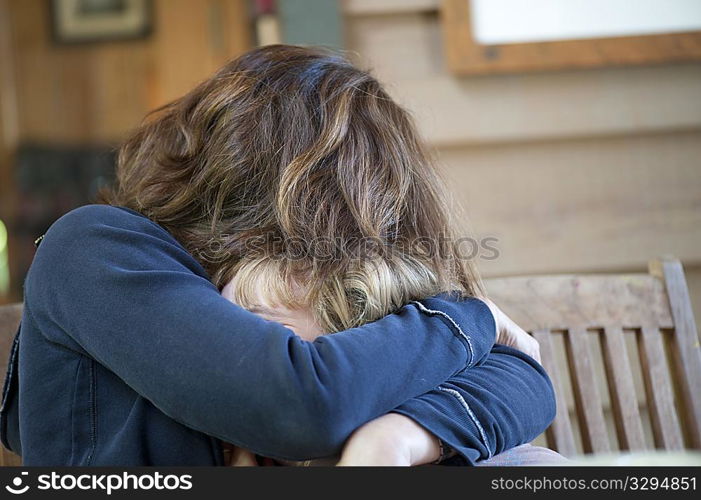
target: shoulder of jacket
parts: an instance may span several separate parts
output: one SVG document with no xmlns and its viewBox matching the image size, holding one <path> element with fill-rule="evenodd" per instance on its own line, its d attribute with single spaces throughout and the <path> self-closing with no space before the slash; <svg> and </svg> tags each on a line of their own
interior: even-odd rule
<svg viewBox="0 0 701 500">
<path fill-rule="evenodd" d="M 92 231 L 110 228 L 118 228 L 141 232 L 154 233 L 154 231 L 164 236 L 169 234 L 165 229 L 145 216 L 132 210 L 122 207 L 106 205 L 91 204 L 79 207 L 63 215 L 52 224 L 48 231 L 37 240 L 37 246 L 46 237 L 55 237 L 56 232 L 63 235 L 77 234 L 85 234 Z"/>
</svg>

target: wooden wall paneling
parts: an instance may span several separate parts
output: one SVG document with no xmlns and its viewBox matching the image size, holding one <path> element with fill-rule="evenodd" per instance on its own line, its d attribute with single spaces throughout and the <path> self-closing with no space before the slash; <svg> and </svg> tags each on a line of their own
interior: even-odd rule
<svg viewBox="0 0 701 500">
<path fill-rule="evenodd" d="M 21 140 L 60 143 L 110 142 L 122 138 L 124 131 L 138 121 L 147 108 L 146 62 L 149 56 L 149 45 L 147 40 L 124 41 L 70 45 L 55 45 L 51 39 L 49 22 L 48 3 L 41 0 L 28 0 L 11 4 L 12 23 L 15 28 L 16 66 Z"/>
<path fill-rule="evenodd" d="M 209 1 L 195 3 L 190 0 L 156 0 L 157 18 L 155 27 L 157 34 L 154 44 L 155 58 L 158 78 L 157 83 L 157 105 L 163 104 L 181 96 L 207 75 L 212 67 L 212 55 L 209 49 Z"/>
<path fill-rule="evenodd" d="M 91 129 L 90 118 L 91 96 L 87 66 L 93 54 L 82 46 L 70 47 L 63 50 L 52 48 L 49 29 L 48 3 L 40 0 L 29 0 L 21 2 L 12 2 L 10 11 L 16 52 L 15 62 L 18 87 L 18 104 L 20 121 L 20 135 L 23 140 L 74 141 L 88 134 Z"/>
<path fill-rule="evenodd" d="M 202 80 L 206 78 L 227 61 L 236 57 L 251 48 L 251 32 L 248 5 L 244 0 L 208 0 L 204 1 L 182 0 L 156 0 L 156 6 L 158 10 L 156 31 L 155 52 L 158 80 L 154 107 L 170 101 L 184 94 Z"/>
<path fill-rule="evenodd" d="M 477 264 L 489 276 L 581 271 L 612 271 L 645 269 L 651 255 L 673 255 L 690 264 L 701 263 L 701 177 L 697 159 L 701 157 L 701 132 L 673 133 L 545 143 L 509 144 L 440 149 L 440 163 L 456 200 L 465 207 L 474 237 L 497 237 L 498 258 L 484 251 Z"/>
<path fill-rule="evenodd" d="M 5 214 L 8 209 L 7 198 L 12 191 L 9 187 L 11 178 L 10 159 L 12 150 L 15 146 L 17 139 L 16 91 L 13 62 L 14 57 L 11 35 L 11 28 L 9 16 L 9 7 L 8 0 L 0 0 L 0 67 L 2 71 L 0 75 L 0 216 Z"/>
<path fill-rule="evenodd" d="M 95 128 L 91 133 L 93 141 L 106 142 L 116 142 L 122 139 L 128 131 L 137 126 L 147 111 L 153 107 L 155 78 L 156 78 L 152 43 L 139 45 L 137 50 L 128 43 L 124 45 L 114 43 L 101 48 L 90 64 L 91 77 L 90 82 L 92 97 L 91 113 Z"/>
<path fill-rule="evenodd" d="M 138 124 L 147 111 L 177 97 L 208 76 L 223 63 L 250 48 L 250 31 L 246 0 L 155 0 L 154 32 L 146 39 L 60 46 L 54 45 L 50 37 L 48 2 L 41 0 L 25 0 L 10 3 L 11 22 L 14 29 L 15 61 L 18 86 L 20 133 L 23 140 L 76 143 L 97 142 L 115 142 L 122 139 L 127 131 Z"/>
<path fill-rule="evenodd" d="M 249 0 L 217 0 L 220 2 L 222 15 L 221 20 L 221 29 L 223 42 L 221 46 L 221 50 L 217 55 L 216 63 L 217 67 L 234 58 L 239 56 L 253 47 L 253 35 L 252 12 Z"/>
<path fill-rule="evenodd" d="M 2 71 L 0 75 L 0 218 L 9 230 L 12 226 L 14 216 L 16 195 L 13 185 L 12 165 L 15 151 L 19 137 L 19 129 L 17 107 L 17 89 L 14 62 L 15 57 L 10 14 L 10 5 L 9 0 L 0 0 L 0 67 Z M 17 250 L 12 237 L 8 235 L 7 249 L 9 260 L 10 284 L 11 290 L 15 276 L 12 257 Z M 0 305 L 17 299 L 8 294 L 0 293 Z"/>
<path fill-rule="evenodd" d="M 472 77 L 456 77 L 447 71 L 442 51 L 440 19 L 435 14 L 408 12 L 389 16 L 346 16 L 349 49 L 358 53 L 361 65 L 368 67 L 386 84 L 391 94 L 411 110 L 423 135 L 432 145 L 446 147 L 473 144 L 556 140 L 694 129 L 701 129 L 701 64 L 697 63 L 651 66 Z"/>
</svg>

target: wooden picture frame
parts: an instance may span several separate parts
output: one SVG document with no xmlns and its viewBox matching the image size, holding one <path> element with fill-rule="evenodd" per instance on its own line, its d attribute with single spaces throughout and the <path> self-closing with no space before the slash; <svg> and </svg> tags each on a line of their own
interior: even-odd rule
<svg viewBox="0 0 701 500">
<path fill-rule="evenodd" d="M 151 0 L 50 0 L 50 4 L 52 35 L 54 42 L 58 44 L 73 44 L 138 39 L 146 37 L 152 30 L 153 5 Z"/>
<path fill-rule="evenodd" d="M 440 11 L 442 20 L 445 56 L 449 69 L 456 74 L 469 75 L 541 71 L 575 68 L 587 68 L 617 65 L 636 65 L 701 60 L 701 31 L 664 34 L 524 43 L 485 45 L 478 43 L 473 35 L 469 0 L 442 0 Z"/>
</svg>

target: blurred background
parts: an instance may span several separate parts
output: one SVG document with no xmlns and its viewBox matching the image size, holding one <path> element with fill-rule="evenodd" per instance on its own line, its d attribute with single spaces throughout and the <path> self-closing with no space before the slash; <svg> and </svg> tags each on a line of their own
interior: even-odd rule
<svg viewBox="0 0 701 500">
<path fill-rule="evenodd" d="M 465 228 L 478 238 L 492 238 L 499 255 L 486 251 L 478 265 L 485 277 L 541 273 L 645 271 L 649 258 L 673 254 L 684 263 L 697 318 L 701 317 L 701 2 L 694 0 L 589 1 L 445 0 L 0 0 L 0 303 L 21 301 L 23 278 L 34 254 L 34 242 L 58 216 L 78 205 L 89 203 L 99 188 L 112 180 L 115 147 L 149 110 L 178 97 L 225 62 L 257 45 L 277 42 L 326 45 L 343 49 L 362 67 L 373 71 L 394 97 L 412 112 L 424 138 L 435 151 L 454 195 L 466 210 Z"/>
</svg>

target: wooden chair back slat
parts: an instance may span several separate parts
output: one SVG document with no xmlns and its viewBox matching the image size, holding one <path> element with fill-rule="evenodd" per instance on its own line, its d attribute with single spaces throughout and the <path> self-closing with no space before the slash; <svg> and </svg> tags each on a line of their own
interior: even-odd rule
<svg viewBox="0 0 701 500">
<path fill-rule="evenodd" d="M 563 379 L 557 364 L 553 346 L 551 339 L 551 334 L 549 330 L 534 330 L 533 335 L 540 344 L 541 356 L 541 360 L 544 368 L 550 375 L 555 393 L 556 397 L 557 410 L 555 419 L 546 432 L 546 438 L 548 445 L 552 448 L 558 450 L 563 456 L 574 456 L 577 451 L 566 399 L 563 384 Z"/>
<path fill-rule="evenodd" d="M 671 450 L 680 450 L 684 448 L 680 424 L 674 402 L 674 393 L 670 378 L 668 365 L 661 334 L 658 329 L 643 327 L 639 339 L 641 344 L 640 349 L 641 363 L 643 367 L 643 373 L 656 447 Z"/>
<path fill-rule="evenodd" d="M 615 326 L 604 328 L 603 342 L 604 365 L 614 414 L 619 447 L 623 450 L 638 451 L 646 448 L 643 428 L 631 368 L 631 364 L 625 344 L 622 328 Z"/>
<path fill-rule="evenodd" d="M 602 405 L 602 400 L 596 383 L 597 379 L 593 365 L 592 356 L 588 344 L 588 330 L 581 328 L 574 328 L 569 330 L 565 340 L 572 378 L 575 404 L 580 423 L 585 423 L 582 427 L 582 443 L 585 452 L 603 453 L 611 451 Z"/>
<path fill-rule="evenodd" d="M 672 358 L 674 362 L 674 370 L 673 374 L 677 380 L 683 397 L 681 403 L 683 411 L 683 417 L 691 444 L 694 448 L 701 449 L 701 348 L 699 344 L 699 337 L 683 269 L 679 261 L 672 259 L 652 261 L 650 265 L 650 273 L 664 280 L 675 327 L 672 345 Z"/>
</svg>

